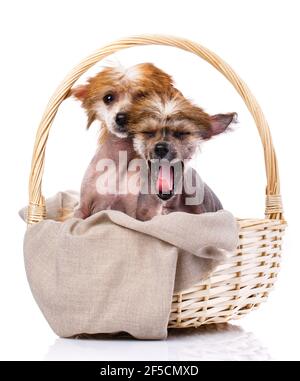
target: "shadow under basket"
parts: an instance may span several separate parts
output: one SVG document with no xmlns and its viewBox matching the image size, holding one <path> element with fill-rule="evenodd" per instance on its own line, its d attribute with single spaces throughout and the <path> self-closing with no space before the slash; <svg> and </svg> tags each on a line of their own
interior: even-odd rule
<svg viewBox="0 0 300 381">
<path fill-rule="evenodd" d="M 204 324 L 229 322 L 229 320 L 239 318 L 258 307 L 262 302 L 266 300 L 275 282 L 280 265 L 282 238 L 286 224 L 284 220 L 281 201 L 279 177 L 276 156 L 267 122 L 259 105 L 247 86 L 237 75 L 228 64 L 215 54 L 203 46 L 188 40 L 170 36 L 147 35 L 133 37 L 117 41 L 106 46 L 88 57 L 75 67 L 58 88 L 51 99 L 46 109 L 37 132 L 33 155 L 29 184 L 29 204 L 27 218 L 28 224 L 34 224 L 44 219 L 46 214 L 44 198 L 41 191 L 46 146 L 50 128 L 60 105 L 68 95 L 70 90 L 79 77 L 95 64 L 110 55 L 120 50 L 141 45 L 159 45 L 172 46 L 193 53 L 205 60 L 226 77 L 242 98 L 253 117 L 263 145 L 267 183 L 266 190 L 266 202 L 265 219 L 237 219 L 240 227 L 238 248 L 230 257 L 227 263 L 218 267 L 209 277 L 189 289 L 174 295 L 169 322 L 169 327 L 175 328 L 198 327 Z"/>
</svg>

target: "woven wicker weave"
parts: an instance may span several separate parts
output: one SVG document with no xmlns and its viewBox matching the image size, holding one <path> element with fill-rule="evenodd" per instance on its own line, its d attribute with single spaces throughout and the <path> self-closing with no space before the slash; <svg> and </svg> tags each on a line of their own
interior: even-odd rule
<svg viewBox="0 0 300 381">
<path fill-rule="evenodd" d="M 173 296 L 172 309 L 169 322 L 169 326 L 174 328 L 197 327 L 203 324 L 226 322 L 231 319 L 238 318 L 259 306 L 261 302 L 265 301 L 276 279 L 280 263 L 282 237 L 285 227 L 281 202 L 279 177 L 276 157 L 268 125 L 262 112 L 256 100 L 246 85 L 222 59 L 212 52 L 198 44 L 184 39 L 167 36 L 155 36 L 138 36 L 118 41 L 104 47 L 87 58 L 77 66 L 73 70 L 64 80 L 52 97 L 46 109 L 37 132 L 33 154 L 29 185 L 29 204 L 27 222 L 31 224 L 41 221 L 45 216 L 45 204 L 41 189 L 46 145 L 50 128 L 60 105 L 67 96 L 71 88 L 81 75 L 96 63 L 111 54 L 123 49 L 140 45 L 160 45 L 173 46 L 193 53 L 204 59 L 225 76 L 241 96 L 253 117 L 260 135 L 264 151 L 265 165 L 267 181 L 265 219 L 248 219 L 238 220 L 240 226 L 239 245 L 226 265 L 219 266 L 210 278 L 206 279 L 192 288 Z"/>
</svg>

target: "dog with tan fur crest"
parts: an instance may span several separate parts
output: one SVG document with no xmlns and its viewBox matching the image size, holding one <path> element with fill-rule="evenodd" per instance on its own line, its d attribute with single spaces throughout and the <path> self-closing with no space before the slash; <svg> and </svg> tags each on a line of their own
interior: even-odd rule
<svg viewBox="0 0 300 381">
<path fill-rule="evenodd" d="M 159 214 L 166 214 L 177 211 L 197 214 L 216 211 L 222 209 L 222 204 L 212 190 L 201 179 L 197 172 L 189 166 L 189 162 L 195 154 L 200 144 L 221 133 L 225 132 L 229 125 L 236 120 L 236 113 L 220 114 L 211 116 L 172 89 L 161 95 L 156 95 L 133 107 L 128 124 L 128 134 L 133 140 L 134 148 L 148 164 L 148 177 L 144 180 L 149 188 L 154 189 L 155 192 L 140 194 L 137 207 L 137 218 L 141 220 L 148 220 Z"/>
</svg>

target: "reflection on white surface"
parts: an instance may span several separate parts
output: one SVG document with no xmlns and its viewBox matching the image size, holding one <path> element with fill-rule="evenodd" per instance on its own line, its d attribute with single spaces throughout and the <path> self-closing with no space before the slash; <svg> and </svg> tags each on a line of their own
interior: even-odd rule
<svg viewBox="0 0 300 381">
<path fill-rule="evenodd" d="M 96 339 L 66 339 L 58 338 L 55 342 L 49 349 L 44 360 L 90 360 L 94 361 L 117 360 L 162 360 L 234 360 L 262 360 L 266 361 L 271 359 L 267 349 L 258 340 L 253 333 L 245 332 L 241 327 L 228 324 L 220 324 L 218 325 L 211 325 L 196 329 L 177 329 L 170 330 L 168 339 L 163 341 L 147 341 L 137 340 L 124 336 L 114 337 L 100 336 Z"/>
</svg>

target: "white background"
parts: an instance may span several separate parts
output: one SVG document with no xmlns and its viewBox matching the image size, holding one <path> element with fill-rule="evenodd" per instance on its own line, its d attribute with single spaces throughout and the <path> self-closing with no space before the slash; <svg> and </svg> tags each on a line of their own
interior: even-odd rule
<svg viewBox="0 0 300 381">
<path fill-rule="evenodd" d="M 184 360 L 191 359 L 300 359 L 298 318 L 299 314 L 300 251 L 299 247 L 299 129 L 300 5 L 298 0 L 242 1 L 156 0 L 64 1 L 12 0 L 0 4 L 0 112 L 1 197 L 0 316 L 0 359 L 40 360 L 69 359 L 103 360 L 114 359 Z M 56 87 L 69 71 L 86 56 L 107 43 L 119 38 L 142 33 L 172 34 L 199 42 L 214 51 L 229 63 L 246 82 L 257 98 L 269 122 L 279 161 L 285 216 L 289 224 L 285 239 L 282 269 L 275 289 L 268 302 L 257 311 L 232 325 L 189 332 L 173 333 L 167 341 L 151 342 L 120 340 L 81 341 L 60 339 L 55 336 L 42 316 L 31 295 L 23 266 L 22 241 L 26 226 L 17 215 L 18 210 L 28 202 L 27 188 L 34 137 L 42 112 Z M 255 126 L 245 106 L 230 84 L 215 70 L 195 56 L 171 48 L 148 47 L 128 50 L 110 58 L 126 65 L 150 61 L 172 74 L 181 90 L 210 113 L 238 111 L 239 122 L 234 131 L 206 144 L 197 160 L 197 167 L 201 175 L 221 198 L 225 207 L 239 217 L 263 217 L 265 177 L 262 149 Z M 78 189 L 85 168 L 96 146 L 97 127 L 85 132 L 85 116 L 76 101 L 68 100 L 61 107 L 50 135 L 43 188 L 45 196 L 67 188 Z M 100 63 L 88 75 L 101 69 Z"/>
</svg>

